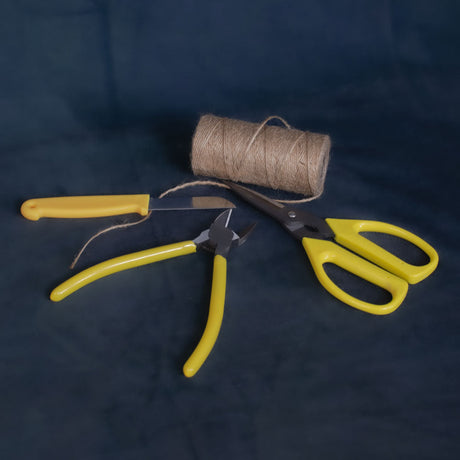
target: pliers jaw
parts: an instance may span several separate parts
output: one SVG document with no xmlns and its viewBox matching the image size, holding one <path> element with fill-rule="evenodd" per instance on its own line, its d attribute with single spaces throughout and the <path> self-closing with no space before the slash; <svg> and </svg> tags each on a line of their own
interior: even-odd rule
<svg viewBox="0 0 460 460">
<path fill-rule="evenodd" d="M 228 210 L 217 217 L 208 230 L 201 233 L 194 241 L 195 247 L 201 247 L 214 253 L 213 281 L 212 282 L 211 295 L 208 319 L 201 339 L 191 356 L 184 365 L 183 370 L 184 375 L 191 378 L 198 370 L 204 362 L 211 351 L 218 336 L 222 322 L 224 309 L 226 286 L 227 261 L 226 257 L 232 246 L 238 246 L 244 243 L 252 230 L 253 226 L 244 231 L 241 237 L 228 227 L 229 220 L 231 215 L 231 210 Z"/>
<path fill-rule="evenodd" d="M 230 210 L 219 215 L 211 226 L 200 234 L 194 241 L 189 240 L 121 256 L 103 262 L 87 269 L 71 278 L 54 289 L 50 296 L 53 301 L 59 301 L 89 283 L 110 274 L 131 268 L 152 263 L 159 261 L 189 254 L 195 253 L 199 246 L 214 252 L 213 278 L 208 319 L 202 336 L 197 346 L 184 365 L 183 370 L 185 376 L 192 377 L 202 366 L 212 349 L 217 339 L 222 322 L 225 301 L 227 264 L 226 256 L 232 246 L 238 246 L 245 242 L 253 226 L 244 232 L 241 237 L 231 230 L 228 226 L 230 214 Z"/>
<path fill-rule="evenodd" d="M 255 223 L 243 230 L 240 235 L 239 235 L 231 229 L 228 226 L 232 210 L 230 209 L 220 214 L 211 225 L 210 228 L 202 232 L 194 241 L 197 246 L 213 253 L 216 255 L 220 255 L 226 258 L 231 248 L 239 246 L 245 242 L 255 226 Z"/>
</svg>

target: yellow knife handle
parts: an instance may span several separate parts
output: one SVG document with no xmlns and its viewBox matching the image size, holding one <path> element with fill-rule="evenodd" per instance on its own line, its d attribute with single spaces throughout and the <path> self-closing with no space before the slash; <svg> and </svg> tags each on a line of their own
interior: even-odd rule
<svg viewBox="0 0 460 460">
<path fill-rule="evenodd" d="M 24 202 L 21 207 L 21 214 L 26 218 L 30 220 L 37 220 L 42 217 L 61 218 L 88 218 L 101 217 L 133 213 L 137 213 L 143 216 L 148 215 L 150 195 L 146 194 L 139 194 L 137 195 L 108 195 L 78 196 L 43 198 L 31 199 Z"/>
<path fill-rule="evenodd" d="M 227 261 L 222 255 L 215 255 L 214 259 L 213 276 L 210 304 L 208 317 L 204 332 L 197 346 L 192 354 L 183 366 L 183 372 L 186 377 L 193 377 L 203 364 L 210 353 L 218 337 L 223 318 L 226 288 Z"/>
<path fill-rule="evenodd" d="M 408 283 L 404 280 L 339 246 L 331 241 L 303 237 L 302 243 L 312 265 L 318 279 L 325 289 L 339 300 L 353 307 L 366 312 L 378 315 L 389 314 L 399 307 L 406 295 L 408 290 Z M 332 263 L 357 276 L 388 291 L 392 296 L 391 301 L 383 305 L 369 303 L 354 297 L 350 295 L 337 286 L 328 276 L 323 268 L 325 263 Z"/>
<path fill-rule="evenodd" d="M 103 262 L 89 268 L 75 275 L 55 288 L 50 295 L 50 299 L 57 302 L 63 299 L 77 290 L 92 282 L 117 272 L 167 259 L 189 254 L 196 252 L 196 245 L 192 240 L 141 251 L 117 257 Z"/>
<path fill-rule="evenodd" d="M 412 284 L 418 283 L 427 277 L 436 269 L 439 259 L 438 255 L 434 248 L 415 234 L 394 225 L 376 221 L 368 221 L 345 219 L 325 219 L 334 232 L 336 241 L 346 247 L 403 279 Z M 361 232 L 377 232 L 392 235 L 405 240 L 413 244 L 423 251 L 428 256 L 429 260 L 427 264 L 420 266 L 410 264 L 402 260 L 358 233 Z"/>
</svg>

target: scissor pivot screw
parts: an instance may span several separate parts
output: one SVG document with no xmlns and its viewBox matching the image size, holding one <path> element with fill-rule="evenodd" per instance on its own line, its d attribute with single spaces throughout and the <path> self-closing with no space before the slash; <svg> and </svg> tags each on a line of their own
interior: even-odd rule
<svg viewBox="0 0 460 460">
<path fill-rule="evenodd" d="M 288 214 L 289 218 L 293 219 L 296 218 L 296 212 L 291 210 L 291 211 L 288 212 Z"/>
</svg>

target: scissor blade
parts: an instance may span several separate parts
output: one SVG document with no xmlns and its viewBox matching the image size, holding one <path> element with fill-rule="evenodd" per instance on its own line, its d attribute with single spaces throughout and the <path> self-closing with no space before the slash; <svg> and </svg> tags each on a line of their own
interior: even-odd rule
<svg viewBox="0 0 460 460">
<path fill-rule="evenodd" d="M 255 207 L 266 213 L 281 222 L 284 222 L 286 218 L 286 214 L 285 205 L 267 197 L 262 194 L 240 185 L 227 181 L 222 181 L 229 186 L 231 190 Z"/>
<path fill-rule="evenodd" d="M 334 234 L 325 220 L 301 209 L 286 206 L 259 193 L 240 185 L 227 181 L 223 181 L 234 192 L 255 207 L 269 215 L 280 223 L 295 237 L 301 240 L 304 237 L 308 237 L 320 239 L 328 239 L 333 238 Z"/>
<path fill-rule="evenodd" d="M 209 196 L 200 196 L 196 197 L 167 197 L 159 199 L 154 199 L 150 198 L 149 207 L 149 211 L 172 210 L 182 210 L 205 209 L 211 209 L 234 208 L 235 206 L 232 202 L 221 197 Z"/>
</svg>

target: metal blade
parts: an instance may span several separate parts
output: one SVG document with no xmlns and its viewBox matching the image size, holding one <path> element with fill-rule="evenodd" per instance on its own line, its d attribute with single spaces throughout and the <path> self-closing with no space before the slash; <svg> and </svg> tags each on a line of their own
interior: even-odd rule
<svg viewBox="0 0 460 460">
<path fill-rule="evenodd" d="M 304 236 L 319 239 L 330 239 L 334 237 L 334 233 L 325 220 L 308 212 L 298 208 L 290 206 L 286 206 L 257 192 L 240 185 L 227 181 L 222 181 L 234 192 L 255 207 L 271 216 L 279 222 L 295 237 L 301 240 Z"/>
<path fill-rule="evenodd" d="M 246 201 L 258 209 L 264 212 L 283 223 L 286 219 L 287 208 L 281 203 L 269 198 L 264 195 L 246 187 L 227 181 L 222 181 L 235 193 L 241 197 Z"/>
<path fill-rule="evenodd" d="M 232 213 L 232 209 L 228 209 L 220 214 L 214 221 L 212 225 L 212 226 L 219 227 L 228 227 L 228 224 Z"/>
<path fill-rule="evenodd" d="M 256 223 L 253 223 L 244 229 L 239 232 L 239 236 L 238 245 L 239 246 L 245 243 L 248 238 L 256 226 Z"/>
<path fill-rule="evenodd" d="M 228 226 L 232 211 L 232 209 L 228 209 L 222 213 L 216 218 L 212 224 L 209 229 L 209 242 L 214 249 L 215 255 L 219 255 L 226 257 L 232 245 L 233 240 L 238 239 L 238 235 L 232 230 Z"/>
<path fill-rule="evenodd" d="M 242 197 L 250 203 L 264 211 L 262 203 L 266 203 L 267 209 L 276 208 L 284 208 L 285 205 L 260 193 L 248 188 L 232 182 L 225 180 L 221 181 L 226 184 L 229 188 Z"/>
<path fill-rule="evenodd" d="M 228 227 L 229 222 L 231 217 L 232 211 L 232 209 L 227 210 L 229 211 L 224 211 L 228 213 L 226 222 L 225 223 L 225 227 Z"/>
<path fill-rule="evenodd" d="M 197 197 L 167 197 L 159 199 L 155 199 L 151 198 L 149 204 L 149 210 L 153 211 L 170 210 L 189 210 L 234 208 L 235 206 L 231 201 L 217 196 L 199 196 Z"/>
</svg>

